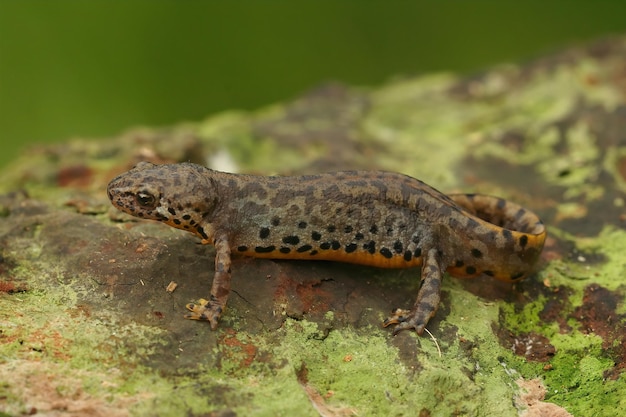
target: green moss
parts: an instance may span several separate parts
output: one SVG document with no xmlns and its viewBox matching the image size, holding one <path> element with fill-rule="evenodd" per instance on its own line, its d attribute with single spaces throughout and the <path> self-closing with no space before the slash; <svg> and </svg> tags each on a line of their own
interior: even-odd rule
<svg viewBox="0 0 626 417">
<path fill-rule="evenodd" d="M 498 321 L 498 306 L 496 303 L 480 299 L 463 288 L 460 279 L 450 278 L 444 281 L 443 290 L 449 292 L 450 296 L 450 300 L 455 300 L 449 305 L 450 311 L 445 321 L 442 326 L 450 326 L 454 325 L 457 329 L 457 334 L 462 337 L 472 340 L 486 340 L 492 338 L 492 324 Z"/>
<path fill-rule="evenodd" d="M 615 185 L 623 192 L 626 192 L 626 179 L 619 170 L 620 164 L 626 157 L 626 147 L 611 147 L 605 150 L 606 155 L 604 159 L 602 168 L 607 172 L 611 174 Z M 617 206 L 624 207 L 624 201 L 619 199 L 614 202 Z"/>
<path fill-rule="evenodd" d="M 300 321 L 287 320 L 279 357 L 283 358 L 296 370 L 302 365 L 307 366 L 309 382 L 322 395 L 328 397 L 330 405 L 348 407 L 360 415 L 413 415 L 420 410 L 427 410 L 434 415 L 491 415 L 486 410 L 495 410 L 498 415 L 515 415 L 514 409 L 503 406 L 500 395 L 512 396 L 513 388 L 502 382 L 502 376 L 510 383 L 511 379 L 502 373 L 494 376 L 493 369 L 484 369 L 480 375 L 481 383 L 477 385 L 468 378 L 474 372 L 472 363 L 460 353 L 458 344 L 445 349 L 443 358 L 439 358 L 437 349 L 430 339 L 406 335 L 420 346 L 415 359 L 420 367 L 419 371 L 398 362 L 397 349 L 389 345 L 388 335 L 373 328 L 359 332 L 349 329 L 331 331 L 325 339 L 319 339 L 319 329 L 316 324 Z"/>
<path fill-rule="evenodd" d="M 309 370 L 308 376 L 310 384 L 323 395 L 331 394 L 330 402 L 335 405 L 348 405 L 367 415 L 390 415 L 397 414 L 398 403 L 394 408 L 387 397 L 402 398 L 402 388 L 398 382 L 405 379 L 406 371 L 397 361 L 395 350 L 389 347 L 384 336 L 372 329 L 372 334 L 359 334 L 349 329 L 338 331 L 331 331 L 325 339 L 320 338 L 318 324 L 290 320 L 286 323 L 283 343 L 279 355 L 287 360 L 294 369 L 299 369 L 302 364 Z"/>
<path fill-rule="evenodd" d="M 599 254 L 605 256 L 607 261 L 597 265 L 590 265 L 588 269 L 588 276 L 591 282 L 595 282 L 612 291 L 619 289 L 626 292 L 626 281 L 624 278 L 624 255 L 626 252 L 626 231 L 612 226 L 605 226 L 601 232 L 596 238 L 590 239 L 579 240 L 578 246 L 581 250 Z M 624 311 L 624 303 L 622 303 L 622 311 Z"/>
<path fill-rule="evenodd" d="M 614 406 L 623 402 L 626 394 L 626 383 L 622 377 L 618 381 L 606 380 L 603 376 L 604 372 L 613 366 L 612 360 L 591 354 L 580 358 L 576 352 L 572 350 L 559 355 L 553 362 L 553 370 L 543 376 L 548 388 L 546 399 L 551 402 L 564 405 L 575 415 L 594 416 L 613 416 L 615 411 Z"/>
<path fill-rule="evenodd" d="M 458 186 L 459 180 L 455 170 L 471 142 L 464 139 L 468 132 L 468 127 L 464 122 L 473 119 L 476 115 L 485 110 L 466 106 L 460 102 L 449 99 L 447 92 L 455 82 L 455 77 L 449 74 L 440 74 L 413 80 L 390 84 L 371 93 L 372 107 L 361 124 L 361 128 L 366 137 L 366 142 L 385 150 L 376 154 L 376 165 L 383 169 L 403 172 L 415 176 L 440 189 L 450 189 Z"/>
<path fill-rule="evenodd" d="M 610 405 L 623 403 L 626 396 L 626 380 L 622 375 L 616 380 L 606 380 L 605 373 L 613 368 L 614 364 L 605 347 L 603 339 L 594 333 L 582 333 L 578 322 L 570 318 L 569 324 L 573 329 L 565 333 L 560 330 L 556 323 L 544 323 L 539 318 L 539 314 L 545 307 L 546 297 L 540 297 L 524 306 L 523 311 L 517 311 L 510 305 L 503 302 L 500 306 L 504 314 L 505 326 L 515 334 L 534 332 L 546 336 L 557 352 L 550 362 L 550 370 L 543 369 L 544 364 L 525 363 L 521 358 L 510 356 L 508 360 L 526 379 L 538 376 L 544 380 L 548 390 L 547 395 L 548 400 L 567 407 L 574 415 L 605 416 L 614 415 L 614 409 Z M 612 227 L 606 227 L 596 238 L 577 239 L 578 249 L 586 253 L 601 253 L 606 259 L 603 263 L 589 264 L 582 254 L 580 259 L 553 261 L 540 274 L 538 279 L 549 278 L 552 287 L 564 286 L 572 291 L 560 316 L 565 317 L 583 303 L 583 291 L 591 284 L 597 284 L 612 291 L 624 289 L 624 281 L 615 277 L 621 277 L 624 270 L 623 255 L 626 251 L 626 232 Z M 561 231 L 552 231 L 563 239 L 568 237 Z M 623 312 L 625 302 L 621 302 L 621 309 Z"/>
<path fill-rule="evenodd" d="M 521 311 L 517 310 L 514 305 L 506 303 L 500 304 L 500 309 L 504 318 L 506 328 L 510 329 L 516 333 L 526 333 L 535 332 L 549 337 L 559 332 L 558 323 L 547 323 L 540 319 L 540 313 L 544 310 L 545 306 L 546 298 L 540 295 L 538 298 L 525 304 Z"/>
</svg>

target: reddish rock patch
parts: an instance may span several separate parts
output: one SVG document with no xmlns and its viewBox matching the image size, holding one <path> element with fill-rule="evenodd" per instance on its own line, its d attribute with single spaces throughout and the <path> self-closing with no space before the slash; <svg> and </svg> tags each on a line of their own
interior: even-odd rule
<svg viewBox="0 0 626 417">
<path fill-rule="evenodd" d="M 501 345 L 511 349 L 516 355 L 525 357 L 527 360 L 535 362 L 546 362 L 552 359 L 556 352 L 555 346 L 551 345 L 549 339 L 544 336 L 534 332 L 515 334 L 502 328 L 496 331 Z"/>
</svg>

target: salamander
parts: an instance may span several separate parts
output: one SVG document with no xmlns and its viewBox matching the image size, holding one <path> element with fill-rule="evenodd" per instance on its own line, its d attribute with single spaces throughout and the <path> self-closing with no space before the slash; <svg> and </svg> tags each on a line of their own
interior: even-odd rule
<svg viewBox="0 0 626 417">
<path fill-rule="evenodd" d="M 546 236 L 546 228 L 536 214 L 516 204 L 497 197 L 475 194 L 444 194 L 417 179 L 397 173 L 377 171 L 350 171 L 301 176 L 256 176 L 220 172 L 192 163 L 157 165 L 141 161 L 135 167 L 113 179 L 108 186 L 108 196 L 115 208 L 139 218 L 156 220 L 197 235 L 203 243 L 215 246 L 215 273 L 209 298 L 188 304 L 186 318 L 208 321 L 214 330 L 226 306 L 231 286 L 231 257 L 235 254 L 259 258 L 337 261 L 386 268 L 421 267 L 421 285 L 412 309 L 396 309 L 383 325 L 394 325 L 393 334 L 412 328 L 420 335 L 438 308 L 444 271 L 455 277 L 468 278 L 483 274 L 504 281 L 520 281 L 531 271 L 542 250 Z"/>
</svg>

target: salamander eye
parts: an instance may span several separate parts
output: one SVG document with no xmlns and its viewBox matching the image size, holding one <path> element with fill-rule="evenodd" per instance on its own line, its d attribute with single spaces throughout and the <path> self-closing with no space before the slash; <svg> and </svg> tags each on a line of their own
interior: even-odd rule
<svg viewBox="0 0 626 417">
<path fill-rule="evenodd" d="M 155 196 L 147 192 L 143 191 L 138 193 L 137 192 L 136 198 L 139 205 L 143 207 L 152 208 L 155 206 L 156 199 Z"/>
</svg>

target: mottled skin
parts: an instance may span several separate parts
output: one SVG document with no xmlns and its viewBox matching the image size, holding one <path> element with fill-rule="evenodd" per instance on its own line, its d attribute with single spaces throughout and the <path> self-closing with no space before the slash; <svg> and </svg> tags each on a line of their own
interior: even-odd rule
<svg viewBox="0 0 626 417">
<path fill-rule="evenodd" d="M 421 267 L 421 286 L 412 310 L 397 310 L 383 325 L 395 324 L 394 334 L 405 329 L 415 329 L 420 335 L 438 307 L 442 277 L 445 270 L 456 277 L 472 277 L 483 274 L 507 281 L 520 281 L 531 269 L 541 252 L 546 235 L 545 227 L 535 214 L 503 199 L 481 195 L 461 194 L 447 196 L 418 180 L 401 174 L 375 171 L 351 171 L 292 177 L 266 177 L 223 173 L 190 163 L 163 165 L 141 162 L 131 170 L 112 180 L 108 186 L 108 196 L 115 207 L 136 217 L 162 221 L 174 227 L 194 233 L 205 243 L 216 246 L 215 275 L 209 300 L 200 300 L 198 304 L 189 304 L 187 318 L 205 320 L 215 329 L 226 304 L 230 289 L 231 271 L 231 254 L 236 253 L 257 258 L 328 260 L 391 268 Z"/>
</svg>

